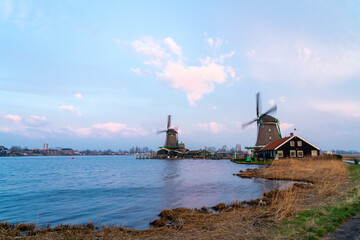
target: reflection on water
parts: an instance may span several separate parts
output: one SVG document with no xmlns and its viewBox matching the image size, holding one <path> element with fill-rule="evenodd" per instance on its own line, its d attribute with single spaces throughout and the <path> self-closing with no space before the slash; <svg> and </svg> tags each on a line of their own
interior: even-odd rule
<svg viewBox="0 0 360 240">
<path fill-rule="evenodd" d="M 282 183 L 260 179 L 244 179 L 231 175 L 249 167 L 249 165 L 238 165 L 226 160 L 217 161 L 213 160 L 169 160 L 137 159 L 133 157 L 113 156 L 82 156 L 73 158 L 69 157 L 37 157 L 15 158 L 0 158 L 0 221 L 20 222 L 18 221 L 34 222 L 38 221 L 40 225 L 67 223 L 83 224 L 91 221 L 99 225 L 112 224 L 140 229 L 147 228 L 150 221 L 154 220 L 163 209 L 182 207 L 199 208 L 203 206 L 209 207 L 221 202 L 259 198 L 263 191 L 267 191 Z"/>
</svg>

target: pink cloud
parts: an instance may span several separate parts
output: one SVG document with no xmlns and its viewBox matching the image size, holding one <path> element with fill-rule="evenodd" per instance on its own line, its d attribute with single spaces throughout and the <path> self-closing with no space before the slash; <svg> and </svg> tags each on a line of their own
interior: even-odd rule
<svg viewBox="0 0 360 240">
<path fill-rule="evenodd" d="M 213 122 L 209 122 L 211 123 L 199 123 L 198 126 L 202 129 L 206 131 L 210 131 L 210 132 L 215 134 L 225 131 L 227 128 L 221 123 Z"/>
<path fill-rule="evenodd" d="M 60 105 L 62 106 L 58 106 L 58 109 L 64 110 L 72 113 L 76 113 L 78 116 L 82 116 L 82 114 L 79 109 L 77 109 L 72 105 Z"/>
<path fill-rule="evenodd" d="M 132 42 L 131 45 L 135 50 L 138 53 L 147 57 L 143 64 L 151 65 L 161 70 L 155 74 L 169 85 L 174 88 L 185 92 L 190 106 L 195 106 L 197 101 L 201 99 L 206 94 L 213 92 L 215 88 L 215 84 L 222 84 L 226 82 L 230 79 L 236 79 L 236 73 L 232 67 L 223 65 L 223 62 L 234 55 L 233 51 L 227 54 L 223 54 L 216 58 L 207 57 L 204 59 L 200 59 L 200 66 L 190 66 L 183 62 L 183 59 L 180 46 L 171 38 L 166 38 L 163 40 L 157 40 L 151 37 L 143 37 Z M 222 39 L 218 39 L 213 43 L 215 47 L 220 47 L 222 43 Z M 170 49 L 169 53 L 164 49 Z"/>
<path fill-rule="evenodd" d="M 16 115 L 9 114 L 4 117 L 4 118 L 13 122 L 17 124 L 21 123 L 22 119 L 20 116 Z"/>
<path fill-rule="evenodd" d="M 26 122 L 31 125 L 37 126 L 45 124 L 47 122 L 47 118 L 45 116 L 39 117 L 41 116 L 32 115 L 26 118 Z"/>
</svg>

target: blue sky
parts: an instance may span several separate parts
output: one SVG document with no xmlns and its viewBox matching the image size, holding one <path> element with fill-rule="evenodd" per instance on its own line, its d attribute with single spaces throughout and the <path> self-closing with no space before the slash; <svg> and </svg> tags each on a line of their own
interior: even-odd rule
<svg viewBox="0 0 360 240">
<path fill-rule="evenodd" d="M 72 147 L 76 149 L 127 149 L 134 145 L 156 148 L 164 144 L 164 135 L 156 135 L 156 131 L 165 128 L 167 115 L 173 115 L 173 125 L 180 128 L 179 139 L 192 149 L 202 148 L 206 146 L 253 146 L 256 139 L 256 127 L 251 126 L 243 130 L 241 124 L 255 117 L 255 93 L 261 91 L 263 112 L 276 103 L 279 109 L 274 116 L 280 120 L 283 135 L 288 135 L 295 127 L 298 134 L 322 149 L 360 150 L 358 143 L 360 132 L 360 3 L 355 1 L 118 1 L 23 1 L 0 0 L 0 144 L 9 147 L 17 145 L 40 149 L 45 141 L 51 147 Z"/>
</svg>

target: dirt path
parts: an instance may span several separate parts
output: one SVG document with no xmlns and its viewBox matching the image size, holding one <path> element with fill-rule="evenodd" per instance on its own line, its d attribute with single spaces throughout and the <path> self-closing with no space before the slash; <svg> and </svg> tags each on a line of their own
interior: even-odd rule
<svg viewBox="0 0 360 240">
<path fill-rule="evenodd" d="M 331 240 L 360 240 L 360 211 L 356 216 L 350 219 L 344 224 L 337 229 L 337 231 L 331 234 L 327 237 L 324 239 Z"/>
</svg>

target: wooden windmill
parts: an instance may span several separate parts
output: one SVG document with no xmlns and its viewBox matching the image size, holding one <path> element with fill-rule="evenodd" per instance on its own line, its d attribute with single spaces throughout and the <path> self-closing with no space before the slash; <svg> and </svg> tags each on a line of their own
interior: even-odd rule
<svg viewBox="0 0 360 240">
<path fill-rule="evenodd" d="M 157 131 L 158 134 L 166 132 L 166 141 L 164 147 L 165 148 L 179 148 L 178 139 L 178 127 L 171 127 L 171 115 L 169 115 L 168 118 L 167 127 L 165 130 L 161 130 Z"/>
<path fill-rule="evenodd" d="M 257 148 L 266 146 L 266 145 L 275 140 L 281 139 L 282 138 L 279 126 L 279 120 L 269 115 L 267 115 L 273 112 L 276 112 L 277 108 L 277 105 L 275 105 L 269 109 L 269 110 L 262 114 L 261 113 L 260 93 L 258 92 L 256 95 L 256 111 L 257 117 L 253 120 L 243 124 L 243 128 L 244 128 L 253 123 L 256 122 L 258 131 L 257 140 L 255 146 Z"/>
</svg>

